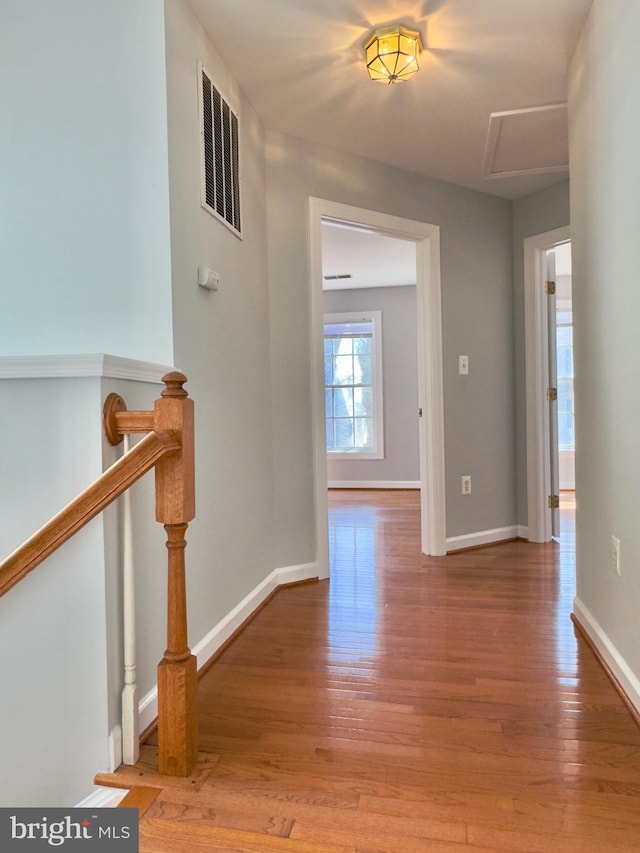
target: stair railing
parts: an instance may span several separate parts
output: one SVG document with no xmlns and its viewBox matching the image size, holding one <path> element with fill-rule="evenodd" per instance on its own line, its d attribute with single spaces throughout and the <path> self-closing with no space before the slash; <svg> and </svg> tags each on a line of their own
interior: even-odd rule
<svg viewBox="0 0 640 853">
<path fill-rule="evenodd" d="M 162 378 L 166 386 L 152 411 L 128 411 L 122 398 L 116 394 L 109 394 L 104 404 L 104 425 L 108 440 L 116 446 L 127 434 L 146 433 L 144 437 L 77 498 L 69 504 L 0 564 L 0 596 L 9 590 L 146 473 L 155 467 L 155 490 L 156 520 L 165 526 L 168 553 L 167 648 L 158 667 L 158 707 L 159 773 L 173 776 L 190 776 L 196 761 L 197 720 L 196 715 L 196 659 L 188 647 L 187 628 L 185 562 L 186 530 L 195 513 L 194 404 L 183 387 L 187 377 L 177 372 L 171 372 Z"/>
</svg>

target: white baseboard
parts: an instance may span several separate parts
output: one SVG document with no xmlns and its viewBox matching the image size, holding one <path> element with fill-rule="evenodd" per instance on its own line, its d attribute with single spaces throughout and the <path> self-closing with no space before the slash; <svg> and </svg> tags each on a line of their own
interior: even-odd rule
<svg viewBox="0 0 640 853">
<path fill-rule="evenodd" d="M 529 530 L 528 526 L 518 525 L 517 532 L 518 538 L 529 541 Z"/>
<path fill-rule="evenodd" d="M 276 589 L 281 586 L 314 578 L 318 576 L 318 566 L 315 563 L 276 569 L 248 595 L 201 640 L 192 650 L 197 657 L 199 669 L 207 663 L 210 659 L 233 634 L 269 596 Z"/>
<path fill-rule="evenodd" d="M 451 551 L 466 548 L 477 547 L 483 545 L 498 543 L 502 541 L 513 539 L 519 537 L 519 529 L 517 525 L 512 526 L 447 538 L 446 542 L 447 546 L 447 551 Z"/>
<path fill-rule="evenodd" d="M 192 648 L 192 652 L 197 658 L 198 669 L 202 668 L 235 632 L 239 628 L 244 624 L 261 604 L 279 587 L 288 584 L 318 578 L 318 563 L 309 563 L 276 569 L 266 578 L 223 618 L 213 629 Z M 157 687 L 153 687 L 139 702 L 139 731 L 144 732 L 158 717 L 158 706 Z"/>
<path fill-rule="evenodd" d="M 109 735 L 109 772 L 114 772 L 118 766 L 119 767 L 122 762 L 123 750 L 122 729 L 120 725 L 116 725 Z"/>
<path fill-rule="evenodd" d="M 573 604 L 574 614 L 580 626 L 586 633 L 624 692 L 630 703 L 638 714 L 640 714 L 640 681 L 594 617 L 583 603 L 576 597 Z"/>
<path fill-rule="evenodd" d="M 108 808 L 117 807 L 128 792 L 128 789 L 118 789 L 99 786 L 94 786 L 93 792 L 75 806 L 77 808 Z"/>
<path fill-rule="evenodd" d="M 328 483 L 328 488 L 341 489 L 420 489 L 420 481 L 394 481 L 386 480 L 380 481 L 330 480 Z"/>
</svg>

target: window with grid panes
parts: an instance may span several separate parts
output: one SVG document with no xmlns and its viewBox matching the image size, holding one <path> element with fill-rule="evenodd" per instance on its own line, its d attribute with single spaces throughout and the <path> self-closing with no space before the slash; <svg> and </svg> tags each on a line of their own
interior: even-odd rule
<svg viewBox="0 0 640 853">
<path fill-rule="evenodd" d="M 381 317 L 379 312 L 325 315 L 324 334 L 325 408 L 327 453 L 332 457 L 341 455 L 345 458 L 376 459 L 383 457 L 382 412 L 382 380 L 380 334 Z"/>
</svg>

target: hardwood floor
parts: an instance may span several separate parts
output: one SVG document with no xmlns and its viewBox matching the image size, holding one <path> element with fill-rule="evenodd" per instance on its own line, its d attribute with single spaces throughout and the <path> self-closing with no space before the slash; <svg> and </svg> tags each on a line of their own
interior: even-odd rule
<svg viewBox="0 0 640 853">
<path fill-rule="evenodd" d="M 578 637 L 569 616 L 575 587 L 570 513 L 564 513 L 562 544 L 535 545 L 519 541 L 438 558 L 420 556 L 418 494 L 410 491 L 330 493 L 332 581 L 280 590 L 199 683 L 200 776 L 139 797 L 147 809 L 140 825 L 142 853 L 196 851 L 327 853 L 470 853 L 505 851 L 605 853 L 640 850 L 640 731 L 586 644 Z M 140 785 L 157 784 L 144 765 L 138 777 Z M 146 758 L 153 763 L 153 744 Z"/>
</svg>

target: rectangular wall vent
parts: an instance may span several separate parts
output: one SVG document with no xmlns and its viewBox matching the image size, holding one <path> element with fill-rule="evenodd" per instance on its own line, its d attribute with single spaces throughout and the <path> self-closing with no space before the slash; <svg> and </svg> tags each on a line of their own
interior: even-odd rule
<svg viewBox="0 0 640 853">
<path fill-rule="evenodd" d="M 221 219 L 240 237 L 241 233 L 239 158 L 239 123 L 238 116 L 213 84 L 210 77 L 204 68 L 200 66 L 202 162 L 202 206 Z"/>
</svg>

